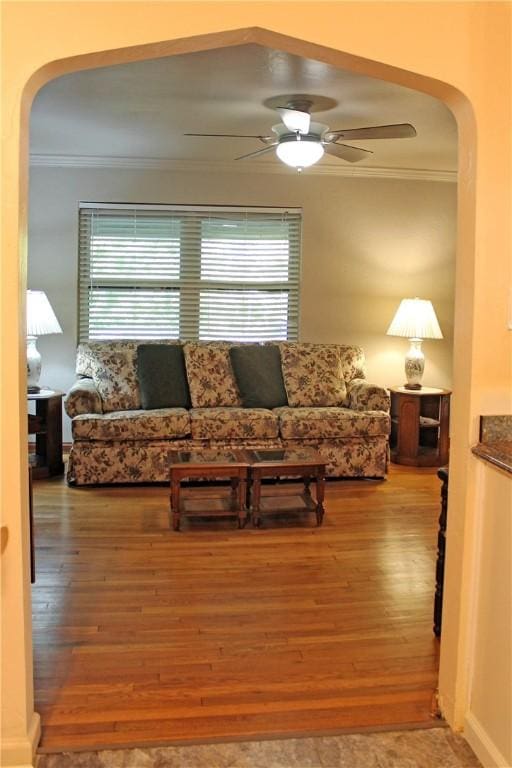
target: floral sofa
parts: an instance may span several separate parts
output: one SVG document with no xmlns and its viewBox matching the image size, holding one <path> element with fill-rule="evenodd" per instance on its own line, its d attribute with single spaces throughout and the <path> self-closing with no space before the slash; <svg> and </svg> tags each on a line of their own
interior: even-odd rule
<svg viewBox="0 0 512 768">
<path fill-rule="evenodd" d="M 137 369 L 138 341 L 83 342 L 78 348 L 76 370 L 78 379 L 65 398 L 65 409 L 72 422 L 73 441 L 67 471 L 67 482 L 79 485 L 167 481 L 170 451 L 206 448 L 233 449 L 237 448 L 270 449 L 312 446 L 326 458 L 328 476 L 383 478 L 387 468 L 390 400 L 387 389 L 369 384 L 365 379 L 363 350 L 356 346 L 277 342 L 287 404 L 273 409 L 243 407 L 230 359 L 228 342 L 186 342 L 182 345 L 190 396 L 191 408 L 142 408 Z M 178 344 L 171 341 L 154 343 Z"/>
</svg>

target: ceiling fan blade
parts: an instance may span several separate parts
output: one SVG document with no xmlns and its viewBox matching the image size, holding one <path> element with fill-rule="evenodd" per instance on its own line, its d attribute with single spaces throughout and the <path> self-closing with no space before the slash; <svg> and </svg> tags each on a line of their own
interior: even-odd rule
<svg viewBox="0 0 512 768">
<path fill-rule="evenodd" d="M 342 144 L 332 143 L 328 142 L 323 144 L 325 152 L 332 155 L 349 162 L 356 162 L 362 160 L 369 154 L 373 154 L 371 151 Z"/>
<path fill-rule="evenodd" d="M 219 134 L 197 133 L 184 133 L 183 136 L 206 137 L 215 137 L 238 138 L 247 138 L 258 139 L 264 142 L 267 142 L 275 139 L 275 136 L 251 135 L 227 134 Z"/>
<path fill-rule="evenodd" d="M 413 125 L 406 123 L 397 124 L 377 126 L 333 131 L 329 130 L 328 137 L 338 138 L 346 140 L 369 139 L 386 139 L 414 137 L 417 133 Z"/>
<path fill-rule="evenodd" d="M 309 113 L 303 111 L 291 109 L 283 107 L 277 107 L 276 110 L 281 117 L 282 121 L 288 130 L 295 132 L 297 131 L 302 134 L 307 134 L 309 131 L 311 118 Z"/>
<path fill-rule="evenodd" d="M 263 148 L 235 158 L 235 160 L 239 160 L 248 158 L 263 154 L 270 151 L 274 149 L 278 142 L 277 141 L 272 144 L 268 145 Z"/>
</svg>

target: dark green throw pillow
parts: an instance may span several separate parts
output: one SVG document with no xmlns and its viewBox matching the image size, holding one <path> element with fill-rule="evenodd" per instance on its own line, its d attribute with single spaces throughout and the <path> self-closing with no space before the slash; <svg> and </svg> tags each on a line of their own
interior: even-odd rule
<svg viewBox="0 0 512 768">
<path fill-rule="evenodd" d="M 270 345 L 250 345 L 232 346 L 229 351 L 232 366 L 239 390 L 243 406 L 253 408 L 273 408 L 287 405 L 288 403 L 282 375 L 280 352 L 278 346 Z"/>
<path fill-rule="evenodd" d="M 182 346 L 178 344 L 140 344 L 137 349 L 137 371 L 142 407 L 146 409 L 155 409 L 169 407 L 177 407 L 190 408 L 191 404 Z"/>
</svg>

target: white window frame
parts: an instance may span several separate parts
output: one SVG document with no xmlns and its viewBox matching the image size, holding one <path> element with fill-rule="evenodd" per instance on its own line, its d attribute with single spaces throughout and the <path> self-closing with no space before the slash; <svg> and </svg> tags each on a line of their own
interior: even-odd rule
<svg viewBox="0 0 512 768">
<path fill-rule="evenodd" d="M 79 209 L 78 321 L 79 341 L 103 338 L 161 338 L 178 337 L 183 340 L 212 339 L 262 341 L 268 339 L 271 325 L 267 329 L 262 318 L 262 310 L 253 302 L 250 309 L 260 318 L 261 328 L 256 324 L 254 332 L 248 328 L 238 336 L 228 332 L 222 333 L 223 321 L 213 313 L 220 331 L 213 336 L 200 328 L 200 299 L 210 298 L 211 306 L 225 291 L 226 301 L 223 307 L 229 318 L 230 307 L 235 307 L 237 294 L 248 297 L 256 290 L 260 306 L 266 312 L 265 293 L 276 292 L 282 297 L 280 333 L 271 337 L 297 340 L 299 331 L 302 210 L 297 208 L 122 204 L 80 202 Z M 94 274 L 94 255 L 91 249 L 91 231 L 95 216 L 122 216 L 123 212 L 145 220 L 152 215 L 180 220 L 179 274 L 176 278 L 140 279 L 136 277 L 104 278 Z M 263 232 L 266 225 L 272 232 L 280 227 L 289 234 L 285 239 L 288 257 L 281 247 L 274 266 L 271 257 L 258 248 L 256 240 L 247 241 L 247 254 L 242 254 L 245 263 L 250 266 L 252 256 L 250 244 L 260 255 L 269 272 L 266 281 L 253 265 L 253 280 L 240 272 L 240 279 L 228 275 L 228 280 L 201 278 L 202 235 L 203 225 L 216 224 L 224 220 L 236 222 L 237 226 L 250 228 L 249 232 Z M 145 328 L 139 333 L 120 335 L 122 329 L 109 335 L 102 332 L 99 336 L 90 330 L 89 308 L 92 298 L 111 289 L 125 291 L 152 291 L 157 301 L 159 291 L 179 291 L 179 322 L 175 333 L 163 333 L 157 329 Z M 279 315 L 279 301 L 277 305 L 275 312 Z"/>
</svg>

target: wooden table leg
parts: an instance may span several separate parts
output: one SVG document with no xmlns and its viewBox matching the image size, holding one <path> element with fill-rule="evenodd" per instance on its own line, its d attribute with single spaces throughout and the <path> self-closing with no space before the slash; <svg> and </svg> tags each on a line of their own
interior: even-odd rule
<svg viewBox="0 0 512 768">
<path fill-rule="evenodd" d="M 247 521 L 246 499 L 247 491 L 247 476 L 245 471 L 241 475 L 239 479 L 238 490 L 238 524 L 239 528 L 243 528 Z"/>
<path fill-rule="evenodd" d="M 244 500 L 243 475 L 230 478 L 231 493 L 230 496 L 230 507 L 232 512 L 237 514 L 238 527 L 242 529 L 244 520 Z"/>
<path fill-rule="evenodd" d="M 324 474 L 317 470 L 316 485 L 316 489 L 317 503 L 316 508 L 317 526 L 321 526 L 323 521 L 324 511 L 323 503 L 324 499 L 325 491 L 325 479 Z"/>
<path fill-rule="evenodd" d="M 172 514 L 172 524 L 173 530 L 178 531 L 180 530 L 180 478 L 173 475 L 171 478 L 171 487 L 170 510 Z"/>
<path fill-rule="evenodd" d="M 230 489 L 231 487 L 230 496 L 230 508 L 232 512 L 237 512 L 239 509 L 239 482 L 240 482 L 238 477 L 230 477 Z"/>
<path fill-rule="evenodd" d="M 257 470 L 254 470 L 252 479 L 251 500 L 251 511 L 254 526 L 259 527 L 261 524 L 260 508 L 261 492 L 261 478 Z"/>
<path fill-rule="evenodd" d="M 244 506 L 246 511 L 245 520 L 245 525 L 251 516 L 251 508 L 252 486 L 252 476 L 250 472 L 247 472 L 244 481 L 243 485 L 244 491 Z"/>
</svg>

